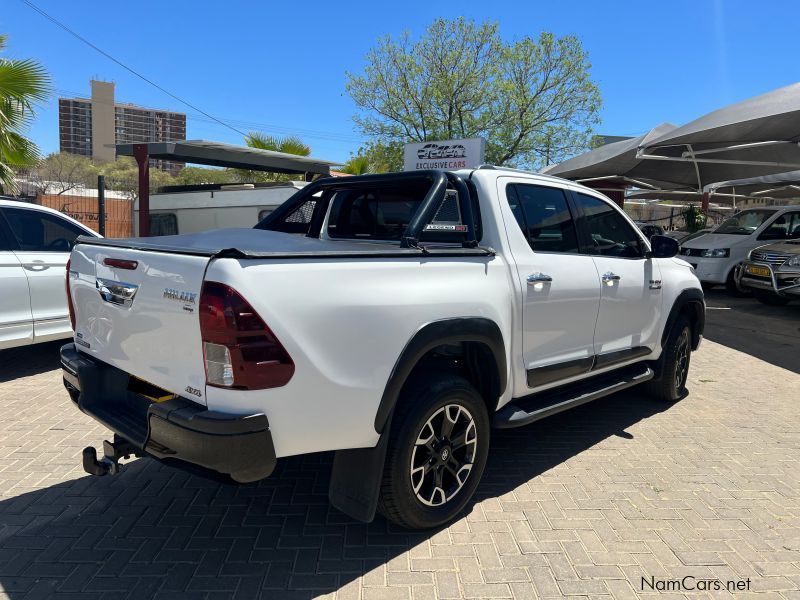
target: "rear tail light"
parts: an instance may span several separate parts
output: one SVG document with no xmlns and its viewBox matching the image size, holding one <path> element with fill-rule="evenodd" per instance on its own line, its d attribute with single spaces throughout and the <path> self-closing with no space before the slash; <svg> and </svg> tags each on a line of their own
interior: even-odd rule
<svg viewBox="0 0 800 600">
<path fill-rule="evenodd" d="M 70 281 L 70 271 L 71 259 L 68 259 L 66 266 L 66 270 L 65 287 L 67 299 L 68 309 L 69 316 L 72 330 L 74 331 L 76 326 L 76 320 L 74 306 L 73 301 L 71 296 Z"/>
<path fill-rule="evenodd" d="M 205 282 L 201 292 L 199 313 L 207 384 L 218 387 L 245 389 L 264 389 L 284 386 L 294 374 L 294 363 L 282 345 L 249 303 L 235 290 L 224 284 L 216 282 Z"/>
</svg>

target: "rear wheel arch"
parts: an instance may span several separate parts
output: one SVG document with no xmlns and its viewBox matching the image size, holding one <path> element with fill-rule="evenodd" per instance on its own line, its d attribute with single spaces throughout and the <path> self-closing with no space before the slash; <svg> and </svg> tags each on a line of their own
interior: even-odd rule
<svg viewBox="0 0 800 600">
<path fill-rule="evenodd" d="M 397 360 L 384 390 L 375 418 L 374 425 L 376 432 L 382 433 L 404 386 L 413 378 L 426 370 L 438 369 L 457 372 L 470 382 L 483 396 L 490 414 L 495 410 L 497 402 L 507 387 L 507 359 L 502 332 L 494 321 L 480 317 L 460 317 L 430 322 L 420 328 L 408 342 Z M 447 356 L 454 358 L 454 364 L 446 365 Z"/>
</svg>

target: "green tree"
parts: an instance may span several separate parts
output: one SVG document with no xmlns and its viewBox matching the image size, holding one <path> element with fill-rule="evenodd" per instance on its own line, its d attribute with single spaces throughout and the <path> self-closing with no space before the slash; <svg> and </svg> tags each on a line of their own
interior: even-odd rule
<svg viewBox="0 0 800 600">
<path fill-rule="evenodd" d="M 175 185 L 187 185 L 217 183 L 217 184 L 234 183 L 238 180 L 236 174 L 227 169 L 219 169 L 196 167 L 184 167 L 174 178 Z"/>
<path fill-rule="evenodd" d="M 339 170 L 344 173 L 347 173 L 353 175 L 361 175 L 371 173 L 373 172 L 369 156 L 357 155 L 351 157 Z"/>
<path fill-rule="evenodd" d="M 354 118 L 359 130 L 373 140 L 385 144 L 483 136 L 487 140 L 486 159 L 493 164 L 532 167 L 555 161 L 588 147 L 594 125 L 599 122 L 600 96 L 597 86 L 590 78 L 588 56 L 575 36 L 558 37 L 544 31 L 537 39 L 527 37 L 511 42 L 502 41 L 496 23 L 487 22 L 480 24 L 460 17 L 452 20 L 436 19 L 421 38 L 413 40 L 407 32 L 398 38 L 384 37 L 367 54 L 363 74 L 347 73 L 346 89 L 360 110 Z"/>
<path fill-rule="evenodd" d="M 14 179 L 15 171 L 35 166 L 39 159 L 39 153 L 34 143 L 25 137 L 24 133 L 32 121 L 35 103 L 45 101 L 50 91 L 50 79 L 45 69 L 36 62 L 30 59 L 18 60 L 0 58 L 0 189 L 14 190 Z M 5 49 L 7 37 L 0 34 L 0 51 Z"/>
<path fill-rule="evenodd" d="M 138 165 L 132 157 L 122 156 L 112 163 L 105 163 L 99 166 L 99 173 L 106 176 L 106 185 L 108 189 L 124 193 L 131 199 L 136 199 L 138 195 Z M 152 167 L 149 171 L 150 185 L 150 190 L 154 191 L 163 186 L 174 184 L 176 180 L 167 172 Z"/>
<path fill-rule="evenodd" d="M 278 137 L 265 134 L 251 130 L 245 138 L 245 144 L 252 148 L 301 156 L 310 156 L 311 148 L 296 136 Z M 301 178 L 297 175 L 281 174 L 255 170 L 237 169 L 233 171 L 240 182 L 260 182 L 283 181 Z"/>
<path fill-rule="evenodd" d="M 53 194 L 60 195 L 80 187 L 92 188 L 96 186 L 98 170 L 89 157 L 62 152 L 50 154 L 38 163 L 29 173 L 28 178 L 35 190 L 40 194 Z"/>
<path fill-rule="evenodd" d="M 404 142 L 400 141 L 383 140 L 374 140 L 369 142 L 359 149 L 358 156 L 364 156 L 368 159 L 372 172 L 377 173 L 400 171 L 403 169 L 403 149 Z"/>
</svg>

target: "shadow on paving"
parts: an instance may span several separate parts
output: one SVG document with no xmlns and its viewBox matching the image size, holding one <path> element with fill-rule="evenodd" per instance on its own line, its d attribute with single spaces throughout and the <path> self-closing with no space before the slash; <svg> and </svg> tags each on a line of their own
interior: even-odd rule
<svg viewBox="0 0 800 600">
<path fill-rule="evenodd" d="M 37 597 L 126 598 L 175 597 L 308 598 L 337 590 L 431 537 L 436 531 L 410 532 L 397 528 L 379 516 L 370 524 L 357 523 L 328 505 L 327 492 L 332 453 L 281 459 L 273 476 L 258 483 L 242 486 L 224 485 L 169 468 L 144 458 L 134 461 L 116 477 L 84 477 L 0 502 L 0 587 L 12 600 Z M 489 462 L 476 500 L 499 496 L 615 434 L 635 448 L 636 440 L 624 429 L 669 407 L 630 390 L 518 430 L 494 430 Z"/>
<path fill-rule="evenodd" d="M 0 383 L 10 381 L 21 377 L 37 375 L 49 371 L 60 368 L 60 362 L 59 349 L 70 340 L 59 340 L 55 341 L 9 349 L 0 350 Z"/>
<path fill-rule="evenodd" d="M 723 290 L 715 288 L 706 292 L 707 311 L 704 336 L 708 339 L 796 373 L 800 373 L 800 300 L 795 300 L 784 306 L 768 306 L 750 297 L 739 298 L 733 297 Z"/>
</svg>

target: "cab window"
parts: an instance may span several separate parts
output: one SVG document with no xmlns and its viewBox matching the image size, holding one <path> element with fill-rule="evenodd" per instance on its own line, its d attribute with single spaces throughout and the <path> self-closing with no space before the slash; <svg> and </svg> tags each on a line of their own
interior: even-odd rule
<svg viewBox="0 0 800 600">
<path fill-rule="evenodd" d="M 81 235 L 88 235 L 87 231 L 68 221 L 56 215 L 42 211 L 13 208 L 6 207 L 2 209 L 14 240 L 21 251 L 69 252 L 74 245 L 76 238 Z"/>
<path fill-rule="evenodd" d="M 617 210 L 607 203 L 597 198 L 585 194 L 577 193 L 576 200 L 584 216 L 590 235 L 590 242 L 589 250 L 591 254 L 624 258 L 641 258 L 644 254 L 644 249 L 641 238 L 635 229 Z"/>
<path fill-rule="evenodd" d="M 749 235 L 756 231 L 764 222 L 775 214 L 775 210 L 756 209 L 754 210 L 746 210 L 722 222 L 718 228 L 713 231 L 716 234 Z"/>
<path fill-rule="evenodd" d="M 578 253 L 579 250 L 575 225 L 563 190 L 551 187 L 526 184 L 508 184 L 507 189 L 507 198 L 511 209 L 530 246 L 535 252 Z"/>
</svg>

